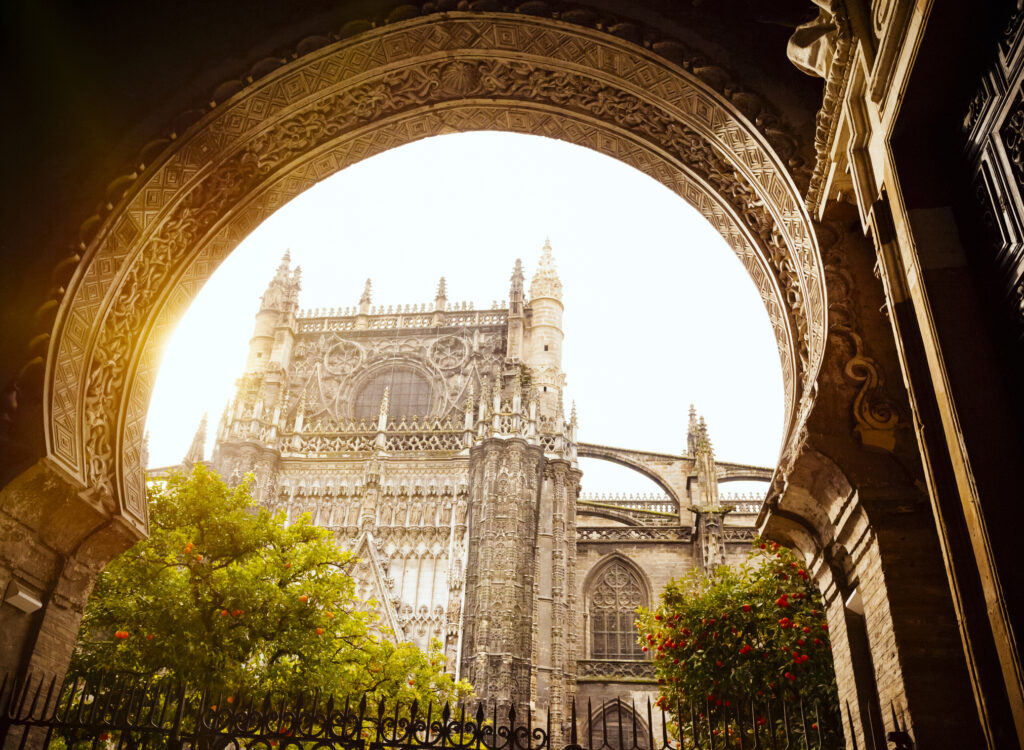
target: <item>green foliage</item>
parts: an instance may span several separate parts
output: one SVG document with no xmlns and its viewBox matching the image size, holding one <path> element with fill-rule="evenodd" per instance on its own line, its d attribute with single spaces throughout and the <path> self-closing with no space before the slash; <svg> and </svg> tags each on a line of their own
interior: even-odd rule
<svg viewBox="0 0 1024 750">
<path fill-rule="evenodd" d="M 835 718 L 831 725 L 838 728 L 838 702 L 827 622 L 819 594 L 797 557 L 787 548 L 757 540 L 746 565 L 721 567 L 709 578 L 695 571 L 668 584 L 661 597 L 661 604 L 653 611 L 642 610 L 637 623 L 642 650 L 653 654 L 661 695 L 658 703 L 670 710 L 693 699 L 718 705 L 743 697 L 790 701 L 800 697 L 806 702 L 819 705 L 823 714 Z"/>
<path fill-rule="evenodd" d="M 166 675 L 226 693 L 268 689 L 289 694 L 316 691 L 339 695 L 368 694 L 407 701 L 434 702 L 459 699 L 471 690 L 466 682 L 455 683 L 445 672 L 439 643 L 426 653 L 409 643 L 396 644 L 389 640 L 366 603 L 358 602 L 349 569 L 357 560 L 337 546 L 327 530 L 314 526 L 306 516 L 286 528 L 282 514 L 274 516 L 254 503 L 247 485 L 230 489 L 219 477 L 198 465 L 189 477 L 177 473 L 150 490 L 151 536 L 116 558 L 100 577 L 85 613 L 71 668 L 82 671 Z"/>
</svg>

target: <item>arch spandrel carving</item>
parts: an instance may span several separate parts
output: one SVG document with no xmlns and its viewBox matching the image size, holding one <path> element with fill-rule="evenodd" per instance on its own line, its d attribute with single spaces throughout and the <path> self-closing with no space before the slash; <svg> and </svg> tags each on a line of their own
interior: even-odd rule
<svg viewBox="0 0 1024 750">
<path fill-rule="evenodd" d="M 342 41 L 289 63 L 215 109 L 177 140 L 136 184 L 91 243 L 61 310 L 48 369 L 48 448 L 53 457 L 79 477 L 118 496 L 126 512 L 144 524 L 140 466 L 131 447 L 139 441 L 161 335 L 224 256 L 264 218 L 317 181 L 369 155 L 431 135 L 459 130 L 498 129 L 541 134 L 594 148 L 641 169 L 696 206 L 734 247 L 761 292 L 778 337 L 790 415 L 805 397 L 818 367 L 825 317 L 820 265 L 810 223 L 791 179 L 762 136 L 729 103 L 690 74 L 619 38 L 549 20 L 502 14 L 457 14 L 404 22 Z"/>
</svg>

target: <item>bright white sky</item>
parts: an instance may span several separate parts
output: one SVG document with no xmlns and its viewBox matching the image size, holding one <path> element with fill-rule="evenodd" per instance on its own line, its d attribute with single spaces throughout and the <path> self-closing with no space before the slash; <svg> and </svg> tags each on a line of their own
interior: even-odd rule
<svg viewBox="0 0 1024 750">
<path fill-rule="evenodd" d="M 439 276 L 447 277 L 449 301 L 471 300 L 484 307 L 508 297 L 509 276 L 516 257 L 523 259 L 529 283 L 546 236 L 550 238 L 564 290 L 564 369 L 568 379 L 566 406 L 576 400 L 582 441 L 670 453 L 683 451 L 690 402 L 706 417 L 717 459 L 774 466 L 780 449 L 784 416 L 781 371 L 769 320 L 752 281 L 726 243 L 694 209 L 656 181 L 614 159 L 580 147 L 536 136 L 483 132 L 432 137 L 362 161 L 315 186 L 270 217 L 237 248 L 206 284 L 168 343 L 148 414 L 150 467 L 180 463 L 204 411 L 209 412 L 208 458 L 217 422 L 243 369 L 258 303 L 286 248 L 303 269 L 300 308 L 356 305 L 366 278 L 373 278 L 373 304 L 409 304 L 433 301 Z M 646 478 L 604 461 L 583 460 L 583 492 L 658 491 Z M 722 487 L 728 492 L 764 487 L 734 483 Z"/>
</svg>

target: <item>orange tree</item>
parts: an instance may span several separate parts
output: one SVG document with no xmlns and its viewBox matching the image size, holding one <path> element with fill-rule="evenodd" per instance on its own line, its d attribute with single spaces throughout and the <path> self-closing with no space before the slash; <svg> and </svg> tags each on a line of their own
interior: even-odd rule
<svg viewBox="0 0 1024 750">
<path fill-rule="evenodd" d="M 828 723 L 838 731 L 838 702 L 828 628 L 819 594 L 797 557 L 788 548 L 758 539 L 745 565 L 723 566 L 707 577 L 696 571 L 670 582 L 662 594 L 660 605 L 652 611 L 640 610 L 637 625 L 643 650 L 653 655 L 661 694 L 658 704 L 672 711 L 693 701 L 718 707 L 745 700 L 768 701 L 794 701 L 799 697 L 833 719 Z"/>
<path fill-rule="evenodd" d="M 350 570 L 355 556 L 339 548 L 328 531 L 312 524 L 306 516 L 289 525 L 254 502 L 247 483 L 231 489 L 216 475 L 198 464 L 190 476 L 175 473 L 149 490 L 151 536 L 116 558 L 101 575 L 86 608 L 72 664 L 72 670 L 173 678 L 225 694 L 270 691 L 288 694 L 319 692 L 335 695 L 357 695 L 433 704 L 463 698 L 471 688 L 446 674 L 439 646 L 426 653 L 410 643 L 396 643 L 381 627 L 370 606 L 357 600 Z"/>
</svg>

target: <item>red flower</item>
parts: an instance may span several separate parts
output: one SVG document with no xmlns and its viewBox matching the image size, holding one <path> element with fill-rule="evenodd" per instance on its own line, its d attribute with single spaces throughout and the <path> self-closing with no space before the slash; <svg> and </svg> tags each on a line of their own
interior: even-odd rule
<svg viewBox="0 0 1024 750">
<path fill-rule="evenodd" d="M 722 667 L 723 665 L 722 661 L 718 660 L 716 660 L 716 666 L 718 667 Z"/>
<path fill-rule="evenodd" d="M 795 681 L 796 677 L 792 673 L 788 672 L 787 671 L 784 675 L 785 678 L 791 680 L 791 681 Z"/>
<path fill-rule="evenodd" d="M 830 628 L 829 627 L 827 623 L 823 623 L 821 626 L 821 629 L 826 631 Z"/>
<path fill-rule="evenodd" d="M 235 701 L 234 700 L 233 696 L 228 696 L 226 699 L 227 703 L 231 704 Z"/>
<path fill-rule="evenodd" d="M 226 617 L 230 614 L 229 613 L 226 609 L 222 609 L 220 612 L 220 616 L 222 617 Z"/>
<path fill-rule="evenodd" d="M 821 645 L 822 642 L 819 638 L 815 638 L 814 641 L 815 645 Z"/>
<path fill-rule="evenodd" d="M 230 614 L 234 617 L 238 617 L 244 614 L 244 611 L 240 609 L 234 609 Z"/>
<path fill-rule="evenodd" d="M 322 635 L 324 631 L 323 628 L 319 627 L 317 628 L 316 629 L 316 634 L 318 635 Z"/>
<path fill-rule="evenodd" d="M 99 735 L 99 739 L 102 741 L 107 741 L 110 737 L 109 733 L 104 732 Z"/>
<path fill-rule="evenodd" d="M 154 637 L 152 634 L 147 634 L 145 637 L 147 638 L 145 639 L 149 641 L 153 640 L 153 636 Z"/>
<path fill-rule="evenodd" d="M 784 594 L 778 598 L 775 602 L 778 606 L 783 607 L 788 607 L 789 604 L 787 595 Z"/>
<path fill-rule="evenodd" d="M 129 632 L 125 630 L 119 630 L 114 633 L 115 638 L 122 640 L 129 638 Z"/>
<path fill-rule="evenodd" d="M 742 608 L 744 612 L 750 612 L 751 610 L 751 605 L 747 604 L 743 604 Z"/>
<path fill-rule="evenodd" d="M 201 554 L 197 554 L 194 559 L 198 562 L 201 562 L 203 559 L 203 555 Z"/>
<path fill-rule="evenodd" d="M 749 653 L 752 649 L 750 646 L 745 644 L 739 649 L 739 653 L 742 655 Z"/>
<path fill-rule="evenodd" d="M 662 618 L 663 617 L 659 614 L 655 614 L 654 618 L 656 621 L 660 621 Z"/>
<path fill-rule="evenodd" d="M 806 626 L 802 629 L 804 633 L 810 633 L 811 631 L 810 627 Z"/>
<path fill-rule="evenodd" d="M 191 542 L 190 542 L 185 545 L 184 549 L 184 553 L 187 554 L 191 553 L 194 547 L 193 543 Z"/>
<path fill-rule="evenodd" d="M 797 645 L 804 646 L 805 644 L 805 640 L 803 639 L 798 639 L 797 643 L 799 644 Z"/>
<path fill-rule="evenodd" d="M 648 651 L 648 647 L 647 646 L 643 646 L 642 649 L 643 652 L 647 652 Z"/>
<path fill-rule="evenodd" d="M 299 596 L 299 600 L 305 604 L 308 600 L 308 596 L 304 594 Z"/>
</svg>

